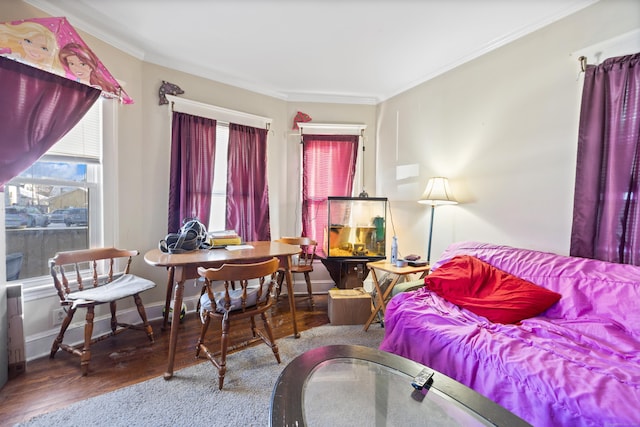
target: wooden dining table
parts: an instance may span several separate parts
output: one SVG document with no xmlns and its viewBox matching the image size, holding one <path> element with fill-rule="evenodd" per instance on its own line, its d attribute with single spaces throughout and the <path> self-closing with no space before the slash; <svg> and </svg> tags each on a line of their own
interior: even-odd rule
<svg viewBox="0 0 640 427">
<path fill-rule="evenodd" d="M 165 253 L 158 249 L 154 249 L 147 252 L 144 257 L 145 261 L 150 265 L 166 268 L 168 273 L 167 288 L 164 315 L 163 329 L 167 328 L 169 308 L 173 295 L 174 307 L 171 324 L 167 370 L 163 377 L 168 380 L 173 377 L 174 362 L 178 336 L 180 312 L 179 307 L 182 307 L 185 281 L 189 279 L 197 279 L 199 276 L 197 272 L 198 267 L 213 268 L 220 268 L 223 264 L 252 262 L 273 257 L 277 257 L 285 271 L 285 278 L 295 339 L 300 337 L 297 327 L 292 275 L 290 270 L 291 262 L 291 256 L 299 253 L 301 249 L 297 246 L 273 241 L 254 241 L 235 247 L 199 250 L 178 254 Z"/>
</svg>

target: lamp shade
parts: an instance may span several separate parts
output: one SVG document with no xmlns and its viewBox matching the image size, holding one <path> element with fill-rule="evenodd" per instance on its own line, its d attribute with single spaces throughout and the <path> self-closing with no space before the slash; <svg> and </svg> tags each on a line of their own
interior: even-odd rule
<svg viewBox="0 0 640 427">
<path fill-rule="evenodd" d="M 448 179 L 444 177 L 433 177 L 428 180 L 424 193 L 418 201 L 418 203 L 431 205 L 433 206 L 438 205 L 457 204 L 458 202 L 453 195 L 450 189 Z"/>
</svg>

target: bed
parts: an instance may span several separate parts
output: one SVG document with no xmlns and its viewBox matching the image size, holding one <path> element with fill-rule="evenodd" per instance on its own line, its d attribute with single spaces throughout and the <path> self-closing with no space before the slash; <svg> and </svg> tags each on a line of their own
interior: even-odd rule
<svg viewBox="0 0 640 427">
<path fill-rule="evenodd" d="M 433 266 L 432 273 L 424 279 L 425 285 L 414 291 L 399 293 L 388 302 L 385 315 L 385 335 L 379 349 L 403 356 L 438 370 L 484 395 L 535 426 L 640 426 L 640 267 L 624 265 L 478 242 L 462 242 L 451 245 Z M 508 283 L 507 291 L 486 294 L 487 276 Z M 465 284 L 472 289 L 471 294 L 459 295 Z M 536 292 L 520 292 L 520 286 Z M 535 306 L 520 309 L 518 304 Z"/>
</svg>

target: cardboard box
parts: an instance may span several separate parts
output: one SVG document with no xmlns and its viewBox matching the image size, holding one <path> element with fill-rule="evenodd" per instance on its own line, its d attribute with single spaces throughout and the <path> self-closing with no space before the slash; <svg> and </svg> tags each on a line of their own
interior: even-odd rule
<svg viewBox="0 0 640 427">
<path fill-rule="evenodd" d="M 371 313 L 371 296 L 362 288 L 355 288 L 353 289 L 330 289 L 328 301 L 328 314 L 331 325 L 354 325 L 365 324 Z"/>
</svg>

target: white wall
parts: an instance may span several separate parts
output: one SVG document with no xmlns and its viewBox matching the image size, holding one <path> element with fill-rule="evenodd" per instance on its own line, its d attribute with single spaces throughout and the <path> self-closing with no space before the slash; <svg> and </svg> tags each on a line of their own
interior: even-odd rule
<svg viewBox="0 0 640 427">
<path fill-rule="evenodd" d="M 462 204 L 436 208 L 432 254 L 432 261 L 453 241 L 476 240 L 551 251 L 565 254 L 569 252 L 581 82 L 576 51 L 640 27 L 640 1 L 604 0 L 588 8 L 382 103 L 378 106 L 377 193 L 389 196 L 402 253 L 426 254 L 429 208 L 416 203 L 430 176 L 448 176 L 452 190 Z M 408 169 L 416 170 L 414 175 L 400 179 L 395 175 Z"/>
</svg>

